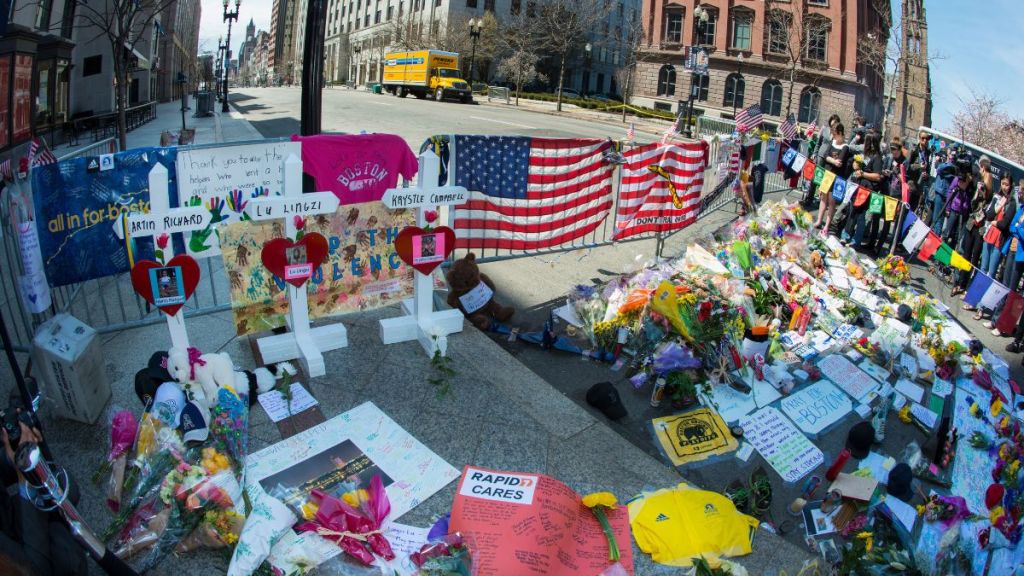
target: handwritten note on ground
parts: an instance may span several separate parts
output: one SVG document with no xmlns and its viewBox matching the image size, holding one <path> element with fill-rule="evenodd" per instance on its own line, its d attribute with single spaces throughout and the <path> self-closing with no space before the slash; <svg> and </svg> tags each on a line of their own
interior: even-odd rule
<svg viewBox="0 0 1024 576">
<path fill-rule="evenodd" d="M 850 398 L 831 383 L 825 380 L 821 380 L 806 387 L 782 399 L 780 405 L 783 412 L 803 431 L 809 434 L 816 435 L 841 419 L 852 411 L 853 407 Z"/>
<path fill-rule="evenodd" d="M 258 400 L 273 422 L 278 422 L 301 412 L 318 404 L 315 398 L 311 396 L 301 383 L 293 382 L 290 386 L 291 401 L 290 406 L 280 391 L 274 390 L 259 395 Z"/>
<path fill-rule="evenodd" d="M 766 407 L 741 420 L 745 437 L 783 479 L 788 482 L 797 482 L 824 462 L 823 453 L 802 434 L 783 414 L 773 407 Z"/>
<path fill-rule="evenodd" d="M 837 354 L 831 354 L 822 359 L 817 365 L 824 376 L 830 380 L 855 399 L 861 401 L 872 392 L 878 388 L 879 382 L 852 363 L 847 357 Z"/>
</svg>

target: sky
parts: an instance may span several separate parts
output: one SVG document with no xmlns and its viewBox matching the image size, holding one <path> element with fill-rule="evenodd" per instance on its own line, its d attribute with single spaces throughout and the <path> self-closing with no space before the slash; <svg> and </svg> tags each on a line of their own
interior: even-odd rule
<svg viewBox="0 0 1024 576">
<path fill-rule="evenodd" d="M 273 0 L 242 0 L 239 10 L 239 20 L 232 23 L 231 38 L 231 47 L 233 56 L 237 57 L 239 47 L 245 38 L 245 29 L 251 18 L 257 30 L 269 31 Z M 226 37 L 228 25 L 223 19 L 223 0 L 201 0 L 202 11 L 199 38 L 199 52 L 216 52 L 219 38 Z M 230 9 L 234 10 L 234 0 L 230 0 Z"/>
<path fill-rule="evenodd" d="M 980 93 L 994 95 L 1003 102 L 1004 109 L 1014 117 L 1024 117 L 1024 56 L 1024 2 L 1019 0 L 925 0 L 929 32 L 928 36 L 933 90 L 933 127 L 943 131 L 951 126 L 953 116 L 961 105 L 961 101 L 970 98 L 972 89 Z M 244 37 L 245 27 L 252 18 L 258 30 L 269 30 L 272 0 L 242 0 L 239 20 L 232 28 L 232 49 L 235 56 Z M 200 36 L 200 51 L 216 51 L 218 38 L 226 34 L 227 26 L 222 20 L 223 7 L 220 1 L 204 0 Z M 897 17 L 901 0 L 893 0 Z"/>
</svg>

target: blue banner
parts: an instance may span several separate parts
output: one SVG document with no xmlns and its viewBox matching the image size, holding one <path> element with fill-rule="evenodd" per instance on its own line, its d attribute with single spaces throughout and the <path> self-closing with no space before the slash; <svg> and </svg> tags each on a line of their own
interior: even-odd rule
<svg viewBox="0 0 1024 576">
<path fill-rule="evenodd" d="M 44 267 L 50 286 L 55 287 L 128 272 L 129 264 L 125 242 L 116 237 L 113 226 L 120 213 L 147 212 L 149 208 L 148 174 L 158 161 L 168 169 L 170 206 L 177 206 L 177 192 L 175 176 L 176 148 L 138 148 L 108 156 L 81 157 L 34 168 L 32 174 L 35 215 Z M 135 258 L 152 257 L 152 239 L 139 239 Z"/>
</svg>

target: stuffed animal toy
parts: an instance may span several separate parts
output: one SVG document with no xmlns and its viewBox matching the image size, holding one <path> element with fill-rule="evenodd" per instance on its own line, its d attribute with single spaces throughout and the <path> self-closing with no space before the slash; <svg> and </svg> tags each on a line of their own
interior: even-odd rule
<svg viewBox="0 0 1024 576">
<path fill-rule="evenodd" d="M 171 377 L 186 387 L 188 395 L 193 401 L 202 402 L 207 408 L 216 401 L 219 388 L 230 385 L 238 392 L 248 394 L 250 403 L 254 402 L 258 394 L 271 390 L 275 386 L 275 381 L 285 373 L 292 375 L 298 373 L 291 364 L 285 362 L 252 371 L 236 371 L 229 355 L 222 353 L 201 354 L 197 348 L 182 349 L 173 347 L 167 354 L 166 368 Z"/>
<path fill-rule="evenodd" d="M 452 308 L 458 308 L 479 330 L 489 330 L 493 320 L 504 322 L 513 316 L 515 308 L 503 306 L 493 299 L 495 286 L 488 276 L 480 272 L 473 253 L 468 253 L 465 257 L 453 262 L 446 276 L 449 286 L 447 302 Z"/>
</svg>

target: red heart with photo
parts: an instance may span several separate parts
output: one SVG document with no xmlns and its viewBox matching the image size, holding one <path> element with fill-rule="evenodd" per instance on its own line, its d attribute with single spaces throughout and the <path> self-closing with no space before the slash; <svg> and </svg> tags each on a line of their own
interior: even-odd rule
<svg viewBox="0 0 1024 576">
<path fill-rule="evenodd" d="M 264 266 L 276 276 L 296 287 L 300 287 L 305 283 L 309 276 L 294 277 L 288 278 L 287 267 L 303 264 L 312 264 L 310 273 L 327 260 L 328 254 L 328 242 L 324 236 L 318 233 L 308 233 L 296 242 L 286 238 L 275 238 L 265 243 L 261 253 L 261 259 Z"/>
<path fill-rule="evenodd" d="M 187 255 L 177 255 L 164 264 L 151 260 L 138 260 L 131 270 L 131 280 L 134 291 L 164 313 L 172 316 L 178 312 L 195 291 L 200 279 L 200 268 L 195 259 Z M 158 305 L 157 299 L 177 302 L 172 304 Z"/>
<path fill-rule="evenodd" d="M 451 228 L 444 226 L 433 227 L 428 232 L 417 226 L 410 226 L 403 229 L 395 238 L 394 245 L 396 252 L 403 262 L 408 264 L 424 275 L 428 275 L 441 264 L 454 251 L 456 236 Z"/>
</svg>

